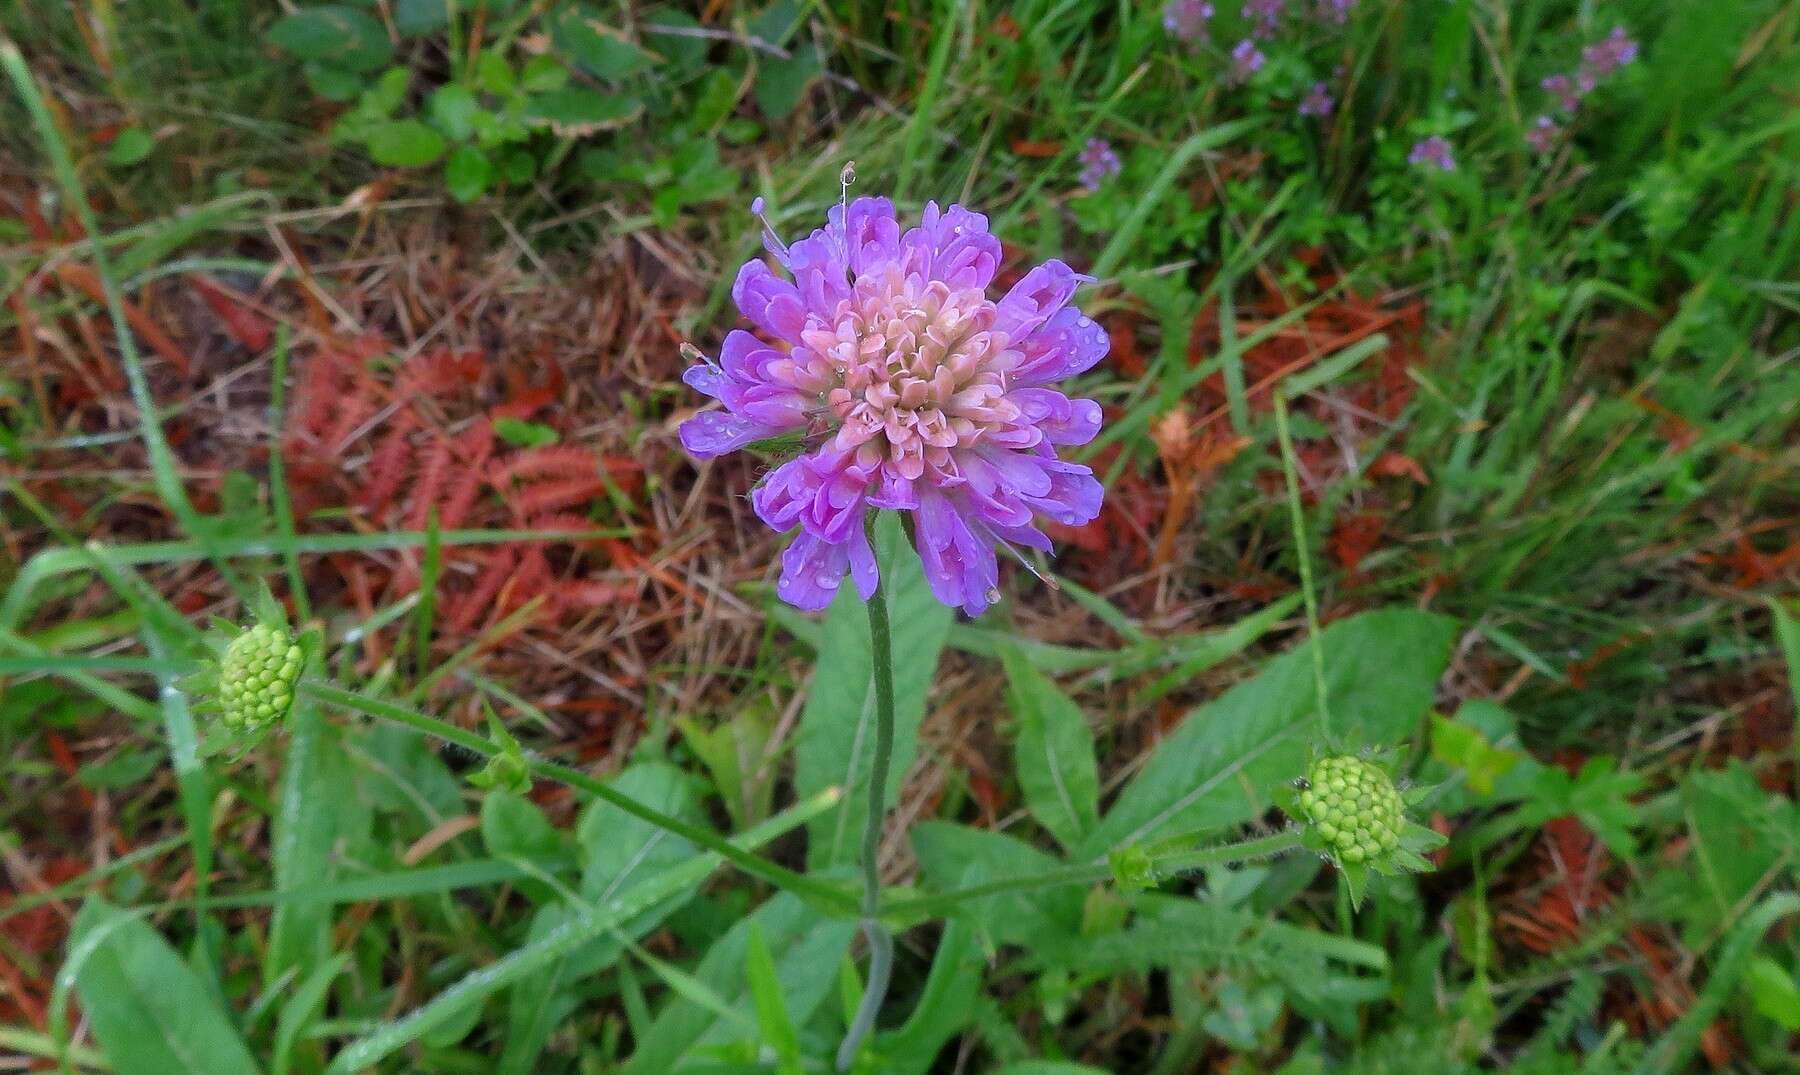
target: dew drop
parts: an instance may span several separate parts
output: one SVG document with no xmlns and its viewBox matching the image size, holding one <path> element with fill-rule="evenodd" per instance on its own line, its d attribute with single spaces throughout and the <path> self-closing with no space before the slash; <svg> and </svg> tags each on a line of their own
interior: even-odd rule
<svg viewBox="0 0 1800 1075">
<path fill-rule="evenodd" d="M 822 572 L 817 576 L 815 581 L 821 588 L 830 589 L 834 587 L 839 580 L 828 572 Z"/>
<path fill-rule="evenodd" d="M 990 587 L 985 594 L 985 598 L 990 604 L 999 602 L 1001 598 L 1001 593 L 997 587 Z"/>
</svg>

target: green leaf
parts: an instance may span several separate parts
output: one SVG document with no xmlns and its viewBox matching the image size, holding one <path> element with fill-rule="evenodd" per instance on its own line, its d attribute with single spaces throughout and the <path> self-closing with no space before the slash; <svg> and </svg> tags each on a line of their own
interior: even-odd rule
<svg viewBox="0 0 1800 1075">
<path fill-rule="evenodd" d="M 357 72 L 326 63 L 308 62 L 303 67 L 303 74 L 309 87 L 321 97 L 334 102 L 345 102 L 354 99 L 363 89 L 366 79 Z"/>
<path fill-rule="evenodd" d="M 151 135 L 140 128 L 132 127 L 119 132 L 114 138 L 105 155 L 108 164 L 118 167 L 126 167 L 140 162 L 147 158 L 154 148 L 155 144 Z"/>
<path fill-rule="evenodd" d="M 524 109 L 524 118 L 537 124 L 549 126 L 558 134 L 565 137 L 581 137 L 603 130 L 619 127 L 636 117 L 642 110 L 642 103 L 633 98 L 606 94 L 583 87 L 566 87 L 529 98 Z"/>
<path fill-rule="evenodd" d="M 494 431 L 500 439 L 511 445 L 528 448 L 552 445 L 558 442 L 559 436 L 554 428 L 546 425 L 508 417 L 496 419 L 493 425 Z"/>
<path fill-rule="evenodd" d="M 1077 859 L 1100 857 L 1117 846 L 1180 833 L 1214 831 L 1243 822 L 1270 807 L 1270 788 L 1298 777 L 1320 734 L 1312 652 L 1304 641 L 1219 698 L 1193 712 L 1162 743 L 1083 844 Z M 1411 610 L 1382 610 L 1333 624 L 1320 635 L 1331 718 L 1330 736 L 1341 743 L 1375 747 L 1401 743 L 1417 728 L 1448 658 L 1455 624 L 1445 617 Z"/>
<path fill-rule="evenodd" d="M 557 57 L 550 55 L 537 55 L 527 60 L 520 77 L 520 84 L 526 91 L 537 93 L 560 89 L 568 83 L 570 76 L 569 70 Z"/>
<path fill-rule="evenodd" d="M 795 747 L 797 793 L 805 798 L 834 785 L 845 790 L 843 805 L 809 828 L 808 863 L 815 870 L 854 861 L 865 820 L 874 736 L 874 707 L 870 634 L 866 606 L 847 582 L 826 614 L 823 636 Z M 876 525 L 875 544 L 890 614 L 894 674 L 895 744 L 886 796 L 890 801 L 916 753 L 918 731 L 934 672 L 954 614 L 931 593 L 919 560 L 894 514 L 883 511 Z"/>
<path fill-rule="evenodd" d="M 993 1071 L 991 1075 L 1109 1075 L 1105 1070 L 1075 1063 L 1058 1061 L 1030 1060 L 1011 1064 Z"/>
<path fill-rule="evenodd" d="M 425 123 L 415 120 L 401 120 L 375 124 L 366 134 L 366 143 L 371 157 L 376 163 L 390 167 L 420 167 L 437 161 L 446 152 L 447 144 L 442 135 Z"/>
<path fill-rule="evenodd" d="M 794 1024 L 787 1008 L 775 963 L 760 924 L 753 923 L 748 936 L 745 973 L 751 993 L 763 1044 L 774 1051 L 781 1075 L 799 1075 L 802 1071 L 799 1043 Z"/>
<path fill-rule="evenodd" d="M 350 957 L 347 953 L 340 953 L 313 969 L 282 1005 L 277 1021 L 272 1070 L 273 1075 L 285 1075 L 290 1069 L 296 1047 L 323 1010 L 330 986 L 347 965 Z"/>
<path fill-rule="evenodd" d="M 473 92 L 468 88 L 459 84 L 452 83 L 441 86 L 428 97 L 428 107 L 432 119 L 440 130 L 453 141 L 466 141 L 472 134 L 471 117 L 482 109 Z"/>
<path fill-rule="evenodd" d="M 486 192 L 491 182 L 493 169 L 488 157 L 478 148 L 471 146 L 461 146 L 452 152 L 446 164 L 445 177 L 448 190 L 458 202 L 466 204 L 479 198 Z M 496 432 L 511 443 L 518 443 L 499 430 L 499 426 L 506 423 L 517 423 L 517 419 L 500 419 L 496 424 Z M 549 430 L 549 441 L 540 440 L 535 443 L 556 443 L 555 430 Z M 549 429 L 539 425 L 538 429 Z"/>
<path fill-rule="evenodd" d="M 393 48 L 381 23 L 366 12 L 344 5 L 331 4 L 305 9 L 278 20 L 268 31 L 268 38 L 279 47 L 303 60 L 323 62 L 349 71 L 368 72 L 385 65 L 393 55 Z"/>
<path fill-rule="evenodd" d="M 781 893 L 736 925 L 708 951 L 692 977 L 728 1003 L 749 1022 L 753 1004 L 745 974 L 751 930 L 760 930 L 766 940 L 792 1024 L 805 1025 L 831 988 L 856 925 L 850 920 L 823 919 L 792 894 Z M 621 1075 L 660 1075 L 680 1069 L 682 1059 L 697 1051 L 738 1039 L 742 1033 L 737 1020 L 726 1020 L 691 999 L 676 997 L 663 1010 L 648 1029 Z"/>
<path fill-rule="evenodd" d="M 482 51 L 476 63 L 476 76 L 481 87 L 489 93 L 503 97 L 511 96 L 518 88 L 517 76 L 502 52 L 494 47 Z M 546 57 L 533 57 L 534 61 Z"/>
<path fill-rule="evenodd" d="M 654 55 L 626 39 L 616 30 L 601 22 L 594 11 L 583 4 L 566 7 L 549 21 L 551 40 L 557 51 L 569 56 L 584 70 L 607 81 L 616 82 L 647 69 L 657 59 Z"/>
<path fill-rule="evenodd" d="M 1044 874 L 1064 864 L 1060 860 L 1010 836 L 946 822 L 928 821 L 914 826 L 911 839 L 922 873 L 933 889 L 948 891 L 1014 877 Z M 1079 935 L 1083 914 L 1084 893 L 1076 886 L 1061 886 L 1051 890 L 1009 892 L 962 901 L 952 914 L 977 925 L 993 943 L 1030 946 L 1057 937 Z"/>
<path fill-rule="evenodd" d="M 341 851 L 364 840 L 372 817 L 358 795 L 355 770 L 335 730 L 327 725 L 315 705 L 303 700 L 296 704 L 290 722 L 292 733 L 277 799 L 277 812 L 273 821 L 272 850 L 276 892 L 285 893 L 334 880 Z M 264 962 L 264 983 L 272 984 L 291 970 L 303 971 L 328 960 L 333 908 L 329 899 L 312 899 L 281 903 L 273 915 Z"/>
<path fill-rule="evenodd" d="M 1028 662 L 1019 651 L 1009 646 L 1002 650 L 1002 660 L 1009 681 L 1012 710 L 1019 723 L 1015 752 L 1015 765 L 1028 810 L 1064 847 L 1073 847 L 1097 824 L 1099 785 L 1092 733 L 1080 708 Z"/>
<path fill-rule="evenodd" d="M 1757 955 L 1752 957 L 1745 971 L 1744 988 L 1757 1010 L 1791 1033 L 1800 1031 L 1800 984 L 1796 984 L 1795 977 L 1768 955 Z"/>
<path fill-rule="evenodd" d="M 783 119 L 792 113 L 798 105 L 807 87 L 824 69 L 816 49 L 800 48 L 788 59 L 771 59 L 761 64 L 753 88 L 753 95 L 761 111 L 771 119 Z"/>
<path fill-rule="evenodd" d="M 117 1075 L 243 1075 L 260 1069 L 210 991 L 175 950 L 157 932 L 135 915 L 94 898 L 85 905 L 74 921 L 64 973 L 73 973 L 76 996 L 98 1042 Z"/>
<path fill-rule="evenodd" d="M 1493 746 L 1476 728 L 1433 714 L 1431 720 L 1431 754 L 1439 761 L 1463 772 L 1471 789 L 1482 796 L 1491 795 L 1495 789 L 1495 782 L 1516 766 L 1523 758 L 1519 753 Z"/>
<path fill-rule="evenodd" d="M 938 941 L 926 983 L 905 1024 L 893 1032 L 880 1036 L 875 1052 L 886 1058 L 893 1075 L 924 1075 L 946 1042 L 964 1029 L 973 1017 L 976 1000 L 982 989 L 986 956 L 976 941 L 976 931 L 967 921 L 953 920 L 946 925 Z"/>
<path fill-rule="evenodd" d="M 402 36 L 413 37 L 425 35 L 448 25 L 451 9 L 457 5 L 457 0 L 396 0 L 393 8 L 395 27 Z"/>
</svg>

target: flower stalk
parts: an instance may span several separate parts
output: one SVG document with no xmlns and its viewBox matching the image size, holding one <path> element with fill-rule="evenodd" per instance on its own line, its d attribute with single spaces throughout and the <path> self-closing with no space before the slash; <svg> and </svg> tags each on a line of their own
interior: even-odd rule
<svg viewBox="0 0 1800 1075">
<path fill-rule="evenodd" d="M 871 1032 L 885 997 L 891 977 L 893 946 L 892 936 L 880 919 L 880 844 L 885 814 L 885 793 L 889 778 L 894 741 L 894 708 L 891 634 L 884 588 L 878 581 L 866 603 L 871 635 L 872 674 L 875 699 L 876 739 L 871 768 L 867 812 L 862 844 L 863 887 L 861 925 L 870 949 L 869 977 L 859 1007 L 836 1056 L 839 1072 L 848 1071 L 864 1038 Z"/>
</svg>

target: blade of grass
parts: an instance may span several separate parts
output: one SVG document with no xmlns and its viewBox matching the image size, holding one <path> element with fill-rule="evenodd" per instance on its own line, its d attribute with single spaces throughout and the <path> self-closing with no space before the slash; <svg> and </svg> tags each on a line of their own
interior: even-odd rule
<svg viewBox="0 0 1800 1075">
<path fill-rule="evenodd" d="M 950 49 L 958 28 L 957 12 L 960 5 L 939 2 L 936 15 L 937 31 L 932 47 L 925 79 L 908 126 L 893 197 L 896 202 L 904 204 L 930 119 L 945 77 Z"/>
<path fill-rule="evenodd" d="M 1148 187 L 1137 196 L 1130 214 L 1103 250 L 1092 271 L 1095 277 L 1104 280 L 1112 276 L 1123 262 L 1152 213 L 1179 179 L 1184 169 L 1201 153 L 1230 141 L 1260 125 L 1260 119 L 1241 119 L 1216 126 L 1190 137 L 1174 150 Z"/>
<path fill-rule="evenodd" d="M 212 532 L 187 497 L 176 470 L 176 462 L 162 431 L 154 399 L 131 331 L 127 323 L 118 283 L 104 244 L 97 239 L 102 231 L 77 174 L 69 151 L 17 46 L 9 40 L 0 41 L 0 66 L 4 66 L 34 123 L 66 201 L 80 220 L 103 292 L 133 401 L 139 413 L 139 424 L 159 498 L 176 516 L 184 532 L 210 546 Z M 209 547 L 208 551 L 221 575 L 242 598 L 249 594 L 242 581 L 223 557 Z"/>
<path fill-rule="evenodd" d="M 299 535 L 288 541 L 275 537 L 221 537 L 214 545 L 220 556 L 280 556 L 288 550 L 304 554 L 387 551 L 424 546 L 428 536 L 423 531 L 393 531 L 374 534 L 331 534 Z M 0 628 L 16 628 L 29 610 L 28 602 L 36 587 L 49 578 L 92 568 L 90 553 L 80 548 L 52 548 L 38 552 L 20 569 L 0 606 Z M 636 531 L 626 528 L 581 531 L 512 529 L 472 529 L 441 532 L 439 539 L 444 547 L 522 542 L 548 542 L 632 537 Z M 186 540 L 114 545 L 89 544 L 90 548 L 103 548 L 112 563 L 123 566 L 191 562 L 208 558 L 208 550 L 196 541 Z"/>
</svg>

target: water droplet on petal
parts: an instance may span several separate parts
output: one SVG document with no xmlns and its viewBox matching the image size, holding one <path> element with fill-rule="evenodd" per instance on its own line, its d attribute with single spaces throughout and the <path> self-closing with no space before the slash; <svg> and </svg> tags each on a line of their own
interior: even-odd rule
<svg viewBox="0 0 1800 1075">
<path fill-rule="evenodd" d="M 822 572 L 817 576 L 815 581 L 821 588 L 830 589 L 834 587 L 838 582 L 838 578 L 827 572 Z"/>
<path fill-rule="evenodd" d="M 1001 594 L 997 587 L 990 587 L 984 595 L 986 600 L 991 604 L 1000 602 Z"/>
</svg>

